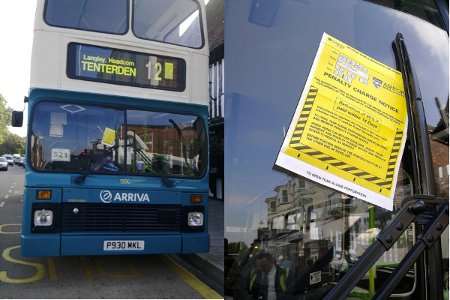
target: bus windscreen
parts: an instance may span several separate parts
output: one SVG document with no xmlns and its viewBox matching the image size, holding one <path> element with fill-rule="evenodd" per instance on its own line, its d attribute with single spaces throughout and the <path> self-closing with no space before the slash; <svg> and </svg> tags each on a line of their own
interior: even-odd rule
<svg viewBox="0 0 450 300">
<path fill-rule="evenodd" d="M 207 140 L 206 131 L 202 120 L 199 116 L 163 112 L 136 110 L 125 110 L 92 105 L 83 105 L 74 103 L 40 102 L 33 110 L 30 144 L 30 159 L 32 167 L 38 171 L 49 172 L 140 175 L 149 176 L 165 176 L 189 178 L 198 178 L 204 176 L 207 164 Z"/>
</svg>

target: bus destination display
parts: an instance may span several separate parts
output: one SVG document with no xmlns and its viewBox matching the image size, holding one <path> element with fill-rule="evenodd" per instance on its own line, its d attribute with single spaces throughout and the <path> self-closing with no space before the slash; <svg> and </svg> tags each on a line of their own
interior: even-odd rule
<svg viewBox="0 0 450 300">
<path fill-rule="evenodd" d="M 183 59 L 152 54 L 129 51 L 96 46 L 74 43 L 70 43 L 68 49 L 67 74 L 69 78 L 123 85 L 147 88 L 167 90 L 180 92 L 185 90 L 186 80 L 186 64 Z"/>
</svg>

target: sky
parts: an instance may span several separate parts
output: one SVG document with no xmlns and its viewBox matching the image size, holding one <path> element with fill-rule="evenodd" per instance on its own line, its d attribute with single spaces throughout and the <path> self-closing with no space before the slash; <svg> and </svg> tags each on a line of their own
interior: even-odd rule
<svg viewBox="0 0 450 300">
<path fill-rule="evenodd" d="M 0 45 L 0 94 L 6 99 L 8 106 L 15 110 L 24 110 L 24 105 L 23 98 L 28 94 L 30 73 L 31 54 L 32 48 L 34 19 L 36 3 L 36 0 L 9 0 L 0 2 L 0 36 L 3 42 Z M 21 128 L 14 128 L 10 127 L 10 131 L 21 136 L 26 136 L 26 118 L 24 118 L 24 126 Z"/>
</svg>

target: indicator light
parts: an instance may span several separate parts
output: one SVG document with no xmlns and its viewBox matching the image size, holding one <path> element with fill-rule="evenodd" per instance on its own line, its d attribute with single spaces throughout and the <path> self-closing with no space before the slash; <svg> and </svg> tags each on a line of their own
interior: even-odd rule
<svg viewBox="0 0 450 300">
<path fill-rule="evenodd" d="M 202 195 L 191 195 L 191 203 L 201 203 L 202 201 Z"/>
<path fill-rule="evenodd" d="M 37 193 L 37 200 L 50 200 L 51 198 L 51 190 L 38 190 Z"/>
</svg>

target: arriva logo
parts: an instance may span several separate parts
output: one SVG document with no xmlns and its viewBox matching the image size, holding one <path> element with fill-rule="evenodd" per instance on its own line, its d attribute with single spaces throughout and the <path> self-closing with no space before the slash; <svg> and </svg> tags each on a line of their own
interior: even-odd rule
<svg viewBox="0 0 450 300">
<path fill-rule="evenodd" d="M 100 190 L 100 198 L 102 202 L 107 203 L 111 203 L 112 201 L 112 193 L 110 191 L 106 190 L 102 190 L 101 192 Z"/>
<path fill-rule="evenodd" d="M 118 202 L 151 202 L 147 193 L 128 193 L 124 192 L 122 193 L 116 192 L 113 197 L 113 194 L 108 190 L 104 190 L 100 191 L 100 197 L 101 201 L 105 203 Z"/>
</svg>

